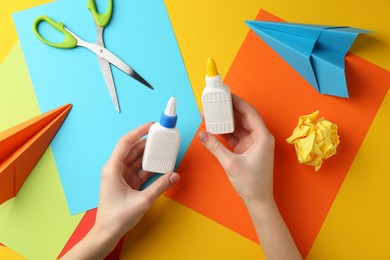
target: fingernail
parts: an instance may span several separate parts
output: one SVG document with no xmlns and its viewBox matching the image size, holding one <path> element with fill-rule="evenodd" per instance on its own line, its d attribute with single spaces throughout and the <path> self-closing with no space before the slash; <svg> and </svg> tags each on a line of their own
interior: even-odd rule
<svg viewBox="0 0 390 260">
<path fill-rule="evenodd" d="M 177 183 L 180 179 L 180 175 L 176 173 L 171 174 L 169 177 L 169 181 L 172 183 L 170 184 L 174 184 Z"/>
<path fill-rule="evenodd" d="M 200 132 L 199 131 L 198 137 L 202 143 L 203 143 L 207 142 L 208 138 L 208 133 L 204 131 Z"/>
</svg>

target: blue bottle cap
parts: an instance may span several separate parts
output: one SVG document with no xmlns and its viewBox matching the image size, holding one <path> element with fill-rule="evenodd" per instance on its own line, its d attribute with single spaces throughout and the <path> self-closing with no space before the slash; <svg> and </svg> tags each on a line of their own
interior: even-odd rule
<svg viewBox="0 0 390 260">
<path fill-rule="evenodd" d="M 160 125 L 167 128 L 175 128 L 177 122 L 176 107 L 176 100 L 174 96 L 172 96 L 169 100 L 166 107 L 165 111 L 162 114 L 160 118 Z"/>
</svg>

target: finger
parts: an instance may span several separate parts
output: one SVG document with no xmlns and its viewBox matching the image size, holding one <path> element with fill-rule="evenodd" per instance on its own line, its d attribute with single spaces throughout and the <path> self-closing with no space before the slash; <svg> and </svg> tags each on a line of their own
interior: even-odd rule
<svg viewBox="0 0 390 260">
<path fill-rule="evenodd" d="M 146 139 L 142 139 L 140 140 L 131 146 L 128 152 L 128 153 L 124 159 L 124 163 L 129 167 L 132 166 L 132 165 L 134 161 L 139 159 L 140 156 L 142 158 L 144 152 L 146 141 Z"/>
<path fill-rule="evenodd" d="M 141 183 L 141 184 L 148 180 L 149 178 L 155 174 L 155 173 L 148 171 L 146 171 L 142 169 L 140 169 L 137 173 L 140 181 Z"/>
<path fill-rule="evenodd" d="M 237 144 L 239 141 L 239 139 L 233 134 L 235 133 L 230 133 L 228 134 L 222 134 L 221 137 L 227 141 L 230 146 L 234 148 Z"/>
<path fill-rule="evenodd" d="M 250 125 L 241 113 L 235 109 L 232 111 L 234 112 L 235 126 L 235 130 L 239 127 L 246 130 L 248 133 L 254 130 L 252 128 Z"/>
<path fill-rule="evenodd" d="M 222 166 L 224 166 L 228 164 L 231 158 L 231 153 L 214 135 L 208 132 L 203 131 L 198 134 L 198 137 L 204 146 L 215 156 Z"/>
<path fill-rule="evenodd" d="M 244 128 L 250 132 L 253 130 L 268 131 L 268 130 L 260 115 L 258 113 L 255 108 L 245 101 L 239 97 L 233 94 L 232 93 L 232 98 L 233 106 L 234 110 L 242 117 L 239 117 L 239 122 Z"/>
<path fill-rule="evenodd" d="M 137 189 L 152 175 L 155 173 L 148 172 L 143 170 L 142 168 L 142 164 L 143 154 L 140 154 L 131 164 L 127 165 L 127 169 L 125 174 L 124 177 L 126 181 L 132 188 Z"/>
<path fill-rule="evenodd" d="M 253 130 L 249 131 L 243 127 L 243 125 L 239 123 L 238 122 L 235 126 L 235 128 L 233 134 L 236 138 L 240 140 L 241 139 L 251 134 L 252 131 L 253 133 Z"/>
<path fill-rule="evenodd" d="M 128 155 L 129 151 L 131 148 L 132 144 L 136 143 L 138 140 L 148 133 L 149 130 L 153 123 L 154 122 L 149 122 L 138 127 L 129 132 L 125 135 L 121 137 L 121 138 L 114 149 L 114 150 L 111 156 L 112 159 L 117 161 L 124 160 L 124 158 Z"/>
<path fill-rule="evenodd" d="M 235 130 L 239 127 L 246 130 L 248 133 L 248 134 L 253 131 L 254 131 L 253 127 L 250 123 L 244 116 L 240 110 L 239 112 L 236 108 L 236 107 L 240 108 L 237 105 L 233 107 L 234 118 L 235 122 Z"/>
<path fill-rule="evenodd" d="M 141 186 L 141 185 L 153 175 L 155 174 L 155 173 L 142 170 L 143 169 L 140 169 L 136 170 L 129 170 L 126 175 L 125 179 L 129 186 L 134 189 L 138 191 Z"/>
<path fill-rule="evenodd" d="M 142 166 L 143 154 L 140 154 L 132 163 L 129 167 L 133 169 L 135 169 L 135 171 L 142 168 Z"/>
<path fill-rule="evenodd" d="M 180 177 L 179 174 L 175 173 L 176 172 L 172 172 L 170 173 L 164 174 L 144 190 L 142 191 L 147 197 L 150 201 L 150 202 L 154 202 L 155 200 L 172 186 L 179 181 Z"/>
<path fill-rule="evenodd" d="M 134 160 L 131 164 L 127 165 L 127 168 L 124 176 L 125 176 L 126 181 L 133 179 L 138 179 L 138 177 L 137 172 L 141 169 L 142 163 L 143 154 L 142 153 L 139 157 Z"/>
</svg>

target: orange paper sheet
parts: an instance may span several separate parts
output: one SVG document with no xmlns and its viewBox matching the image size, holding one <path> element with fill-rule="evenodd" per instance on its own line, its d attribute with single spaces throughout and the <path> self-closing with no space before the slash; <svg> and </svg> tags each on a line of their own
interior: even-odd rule
<svg viewBox="0 0 390 260">
<path fill-rule="evenodd" d="M 307 255 L 312 245 L 374 117 L 390 85 L 390 76 L 389 72 L 352 54 L 346 55 L 346 76 L 350 95 L 349 99 L 335 97 L 319 94 L 286 62 L 250 30 L 224 81 L 235 93 L 256 107 L 276 139 L 274 183 L 274 194 L 279 208 L 298 246 L 303 257 Z M 257 242 L 257 237 L 247 212 L 240 199 L 233 189 L 215 158 L 207 152 L 200 142 L 195 137 L 178 170 L 181 175 L 181 181 L 166 194 L 177 201 L 252 240 Z M 309 113 L 319 109 L 322 115 L 338 125 L 341 143 L 338 148 L 338 154 L 328 159 L 316 175 L 312 173 L 313 169 L 309 166 L 298 164 L 293 147 L 285 142 L 296 125 L 296 120 L 300 115 Z M 276 17 L 261 10 L 257 19 L 276 21 L 281 21 Z M 200 129 L 205 129 L 203 124 Z"/>
<path fill-rule="evenodd" d="M 13 197 L 17 194 L 30 173 L 37 163 L 66 118 L 72 106 L 68 104 L 31 119 L 0 133 L 0 204 Z"/>
</svg>

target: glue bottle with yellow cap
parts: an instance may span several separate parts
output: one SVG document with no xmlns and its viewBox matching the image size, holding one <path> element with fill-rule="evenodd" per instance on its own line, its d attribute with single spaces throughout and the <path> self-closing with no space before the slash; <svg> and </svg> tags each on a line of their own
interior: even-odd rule
<svg viewBox="0 0 390 260">
<path fill-rule="evenodd" d="M 230 88 L 224 84 L 223 84 L 221 76 L 218 72 L 217 67 L 213 59 L 209 58 L 207 62 L 207 66 L 206 85 L 203 91 L 202 98 L 202 103 L 204 115 L 205 122 L 207 131 L 214 134 L 223 134 L 230 133 L 234 132 L 234 121 L 232 101 Z"/>
</svg>

